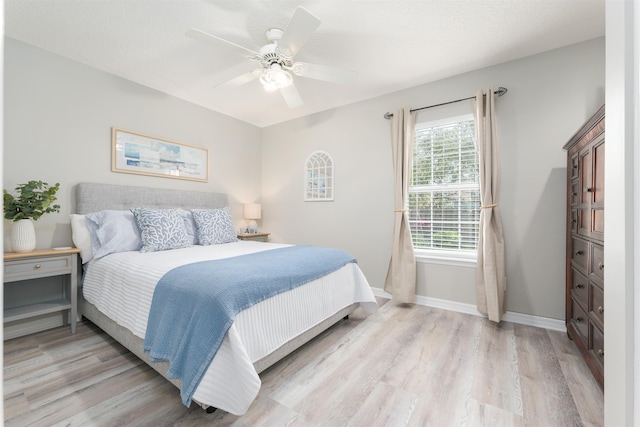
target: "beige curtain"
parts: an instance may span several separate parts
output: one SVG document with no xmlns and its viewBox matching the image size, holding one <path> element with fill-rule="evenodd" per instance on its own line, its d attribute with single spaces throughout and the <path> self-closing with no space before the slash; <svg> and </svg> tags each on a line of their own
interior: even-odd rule
<svg viewBox="0 0 640 427">
<path fill-rule="evenodd" d="M 408 188 L 411 175 L 415 115 L 407 107 L 394 112 L 391 122 L 392 132 L 392 152 L 395 188 L 394 205 L 394 228 L 392 252 L 384 289 L 392 294 L 394 303 L 414 303 L 416 283 L 416 266 L 414 250 L 412 242 L 406 208 L 408 196 Z"/>
<path fill-rule="evenodd" d="M 481 204 L 476 280 L 477 306 L 479 311 L 487 316 L 491 321 L 500 322 L 504 311 L 504 299 L 506 287 L 506 276 L 504 238 L 498 206 L 499 180 L 500 172 L 495 105 L 495 96 L 492 88 L 488 88 L 484 97 L 482 90 L 477 92 L 474 102 L 474 116 L 476 128 L 476 135 L 479 158 L 479 176 Z"/>
</svg>

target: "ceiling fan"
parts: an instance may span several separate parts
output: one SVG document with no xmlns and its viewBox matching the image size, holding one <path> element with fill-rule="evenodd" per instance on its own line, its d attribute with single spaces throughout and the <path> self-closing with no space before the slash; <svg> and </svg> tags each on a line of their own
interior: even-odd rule
<svg viewBox="0 0 640 427">
<path fill-rule="evenodd" d="M 303 77 L 341 84 L 354 84 L 357 77 L 357 72 L 333 67 L 300 62 L 294 62 L 293 58 L 302 48 L 320 24 L 320 20 L 304 8 L 298 7 L 284 31 L 278 28 L 273 28 L 266 31 L 266 39 L 270 42 L 262 47 L 257 52 L 197 29 L 192 29 L 186 32 L 187 36 L 242 55 L 249 59 L 259 62 L 261 68 L 248 72 L 216 86 L 226 88 L 239 86 L 258 78 L 267 91 L 279 90 L 289 108 L 295 108 L 301 106 L 303 102 L 298 91 L 295 86 L 292 74 Z"/>
</svg>

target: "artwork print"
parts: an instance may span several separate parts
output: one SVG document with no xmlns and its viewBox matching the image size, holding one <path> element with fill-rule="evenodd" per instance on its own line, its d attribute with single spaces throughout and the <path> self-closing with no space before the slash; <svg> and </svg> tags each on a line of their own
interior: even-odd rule
<svg viewBox="0 0 640 427">
<path fill-rule="evenodd" d="M 126 130 L 113 128 L 112 133 L 112 171 L 118 172 L 158 176 L 208 182 L 208 150 L 202 147 L 181 143 Z"/>
</svg>

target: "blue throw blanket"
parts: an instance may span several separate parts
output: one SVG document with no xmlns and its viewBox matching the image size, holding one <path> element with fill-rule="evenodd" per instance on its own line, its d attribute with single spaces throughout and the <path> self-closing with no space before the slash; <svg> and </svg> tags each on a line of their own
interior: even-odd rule
<svg viewBox="0 0 640 427">
<path fill-rule="evenodd" d="M 144 351 L 148 352 L 152 361 L 167 361 L 170 365 L 168 376 L 182 380 L 181 397 L 183 402 L 188 408 L 196 388 L 219 348 L 236 315 L 243 310 L 259 302 L 324 276 L 356 260 L 348 254 L 340 250 L 308 246 L 291 246 L 231 258 L 193 263 L 172 269 L 162 277 L 155 288 L 144 343 Z"/>
</svg>

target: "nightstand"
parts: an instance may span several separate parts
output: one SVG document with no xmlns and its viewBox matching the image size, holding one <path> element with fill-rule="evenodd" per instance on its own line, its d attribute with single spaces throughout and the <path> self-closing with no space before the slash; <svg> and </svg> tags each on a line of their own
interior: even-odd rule
<svg viewBox="0 0 640 427">
<path fill-rule="evenodd" d="M 237 235 L 240 240 L 258 241 L 263 242 L 268 242 L 268 236 L 271 234 L 267 232 L 261 232 L 257 233 L 240 233 Z"/>
<path fill-rule="evenodd" d="M 37 250 L 27 253 L 4 252 L 4 313 L 3 320 L 4 324 L 62 311 L 63 315 L 63 322 L 65 326 L 69 318 L 71 333 L 75 333 L 76 329 L 77 307 L 77 254 L 81 251 L 77 248 L 56 250 L 52 249 Z M 43 282 L 39 279 L 56 277 L 61 276 L 62 287 L 53 296 L 50 291 L 43 297 L 39 291 Z M 20 331 L 7 333 L 5 328 L 4 340 L 26 334 Z M 36 332 L 30 330 L 25 333 Z M 47 328 L 42 326 L 39 330 Z"/>
</svg>

